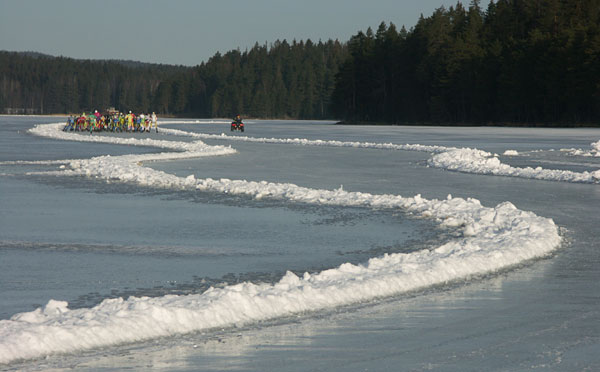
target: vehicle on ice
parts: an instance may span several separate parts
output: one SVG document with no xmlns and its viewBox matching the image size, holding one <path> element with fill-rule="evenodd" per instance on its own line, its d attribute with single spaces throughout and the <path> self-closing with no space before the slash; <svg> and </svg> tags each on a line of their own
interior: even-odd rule
<svg viewBox="0 0 600 372">
<path fill-rule="evenodd" d="M 243 123 L 241 118 L 240 115 L 237 115 L 233 120 L 231 123 L 231 131 L 240 130 L 238 131 L 244 132 L 244 123 Z"/>
<path fill-rule="evenodd" d="M 242 122 L 236 123 L 238 122 L 232 122 L 231 125 L 231 131 L 240 130 L 238 131 L 244 132 L 244 124 Z"/>
</svg>

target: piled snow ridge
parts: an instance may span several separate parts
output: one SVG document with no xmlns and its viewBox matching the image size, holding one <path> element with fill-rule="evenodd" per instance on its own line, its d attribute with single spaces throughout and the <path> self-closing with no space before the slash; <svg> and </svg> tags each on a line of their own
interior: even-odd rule
<svg viewBox="0 0 600 372">
<path fill-rule="evenodd" d="M 289 144 L 307 146 L 347 147 L 393 150 L 403 150 L 412 151 L 431 152 L 436 153 L 450 150 L 455 148 L 433 145 L 408 144 L 400 145 L 401 144 L 348 141 L 328 140 L 312 140 L 301 138 L 267 138 L 243 136 L 228 136 L 223 133 L 219 135 L 213 134 L 193 133 L 175 129 L 161 129 L 161 132 L 172 135 L 206 139 L 213 139 L 260 143 L 285 144 Z"/>
<path fill-rule="evenodd" d="M 204 187 L 215 182 L 219 185 L 250 194 L 265 192 L 271 195 L 309 202 L 326 202 L 330 204 L 399 208 L 438 220 L 442 225 L 463 226 L 464 237 L 430 250 L 407 253 L 389 254 L 371 259 L 364 265 L 343 264 L 338 267 L 314 274 L 306 273 L 300 278 L 289 271 L 277 284 L 256 284 L 248 282 L 222 288 L 212 288 L 198 295 L 108 299 L 93 308 L 70 310 L 66 302 L 52 300 L 44 307 L 31 312 L 16 314 L 9 320 L 0 320 L 0 363 L 7 363 L 19 359 L 33 358 L 57 352 L 69 352 L 214 328 L 253 323 L 258 321 L 367 301 L 475 275 L 494 271 L 545 255 L 558 247 L 561 240 L 557 228 L 552 221 L 517 209 L 510 203 L 503 203 L 494 208 L 485 208 L 475 199 L 449 198 L 445 200 L 427 200 L 419 196 L 408 198 L 392 195 L 372 195 L 335 190 L 331 191 L 308 189 L 289 184 L 250 183 L 221 180 L 212 182 L 205 180 L 196 183 Z"/>
<path fill-rule="evenodd" d="M 237 152 L 229 147 L 217 146 L 209 146 L 200 141 L 188 142 L 158 140 L 147 138 L 133 138 L 113 137 L 102 135 L 83 134 L 80 132 L 65 132 L 61 130 L 65 125 L 62 123 L 54 123 L 52 124 L 44 124 L 38 125 L 28 131 L 33 134 L 44 137 L 56 139 L 85 142 L 104 143 L 135 146 L 142 146 L 162 148 L 171 150 L 192 152 L 199 153 L 204 153 L 207 155 L 218 155 L 227 153 L 229 154 Z"/>
<path fill-rule="evenodd" d="M 275 284 L 247 282 L 221 288 L 211 288 L 201 294 L 182 296 L 170 295 L 156 298 L 138 297 L 107 299 L 95 307 L 70 310 L 67 302 L 52 300 L 42 308 L 14 315 L 10 320 L 0 320 L 0 363 L 9 363 L 16 360 L 35 358 L 58 352 L 71 352 L 221 327 L 250 324 L 259 321 L 368 301 L 503 269 L 536 258 L 543 257 L 559 247 L 561 238 L 553 221 L 519 209 L 507 201 L 493 208 L 483 207 L 477 199 L 448 198 L 444 200 L 429 200 L 417 195 L 413 197 L 386 194 L 382 195 L 338 190 L 312 189 L 291 184 L 221 179 L 196 179 L 193 175 L 180 177 L 141 166 L 141 162 L 170 154 L 148 154 L 144 155 L 108 156 L 69 161 L 70 169 L 58 173 L 120 180 L 155 187 L 183 188 L 245 195 L 259 199 L 266 197 L 304 203 L 398 209 L 437 221 L 440 225 L 458 227 L 464 235 L 441 246 L 415 252 L 390 254 L 370 259 L 367 263 L 358 265 L 348 263 L 317 273 L 304 273 L 301 277 L 289 272 Z"/>
<path fill-rule="evenodd" d="M 448 147 L 433 145 L 380 143 L 327 140 L 313 140 L 298 138 L 266 138 L 243 136 L 234 136 L 197 133 L 192 133 L 174 129 L 162 129 L 164 133 L 173 135 L 207 139 L 214 139 L 261 143 L 290 144 L 308 146 L 346 147 L 429 152 L 435 154 L 433 158 L 428 160 L 429 166 L 468 173 L 472 173 L 529 178 L 544 180 L 580 183 L 600 183 L 600 171 L 590 172 L 579 172 L 544 169 L 540 167 L 534 168 L 529 167 L 525 168 L 512 167 L 502 163 L 495 155 L 481 150 L 465 148 Z M 600 151 L 583 152 L 582 150 L 563 150 L 570 151 L 572 155 L 595 156 L 600 156 Z M 520 154 L 515 150 L 506 150 L 502 155 L 511 156 L 517 156 Z M 600 148 L 600 141 L 591 144 L 593 148 Z"/>
<path fill-rule="evenodd" d="M 559 151 L 566 152 L 570 155 L 574 156 L 593 157 L 600 157 L 600 139 L 599 141 L 591 143 L 590 146 L 591 146 L 591 150 L 576 149 L 573 148 L 569 149 L 562 149 Z"/>
<path fill-rule="evenodd" d="M 488 152 L 476 149 L 464 148 L 436 154 L 428 161 L 428 165 L 435 167 L 456 171 L 468 173 L 486 174 L 526 178 L 543 180 L 560 181 L 578 183 L 600 183 L 600 171 L 588 172 L 576 172 L 565 170 L 554 170 L 544 169 L 540 167 L 535 168 L 527 167 L 525 168 L 513 167 L 507 164 L 501 163 L 497 156 Z"/>
</svg>

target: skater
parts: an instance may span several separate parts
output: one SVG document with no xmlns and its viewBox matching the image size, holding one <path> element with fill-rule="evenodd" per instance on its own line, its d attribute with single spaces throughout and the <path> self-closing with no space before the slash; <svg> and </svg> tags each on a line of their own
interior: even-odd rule
<svg viewBox="0 0 600 372">
<path fill-rule="evenodd" d="M 133 132 L 134 128 L 134 119 L 133 115 L 130 110 L 127 116 L 126 114 L 127 128 L 127 132 Z"/>
<path fill-rule="evenodd" d="M 63 131 L 73 131 L 74 129 L 75 121 L 73 115 L 69 115 L 67 122 L 64 128 L 63 127 Z"/>
<path fill-rule="evenodd" d="M 138 117 L 139 123 L 139 131 L 141 132 L 145 132 L 146 130 L 145 120 L 145 116 L 142 112 Z"/>
<path fill-rule="evenodd" d="M 152 112 L 151 119 L 152 124 L 150 125 L 154 126 L 156 133 L 158 133 L 157 117 L 155 113 L 156 112 Z"/>
</svg>

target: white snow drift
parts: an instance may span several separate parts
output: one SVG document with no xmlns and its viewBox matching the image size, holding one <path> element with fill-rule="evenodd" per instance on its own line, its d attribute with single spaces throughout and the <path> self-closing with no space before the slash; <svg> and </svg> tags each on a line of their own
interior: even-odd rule
<svg viewBox="0 0 600 372">
<path fill-rule="evenodd" d="M 588 172 L 579 172 L 556 170 L 550 170 L 539 167 L 534 168 L 528 167 L 524 168 L 514 167 L 500 162 L 497 155 L 477 149 L 461 148 L 415 144 L 403 144 L 324 140 L 313 140 L 298 138 L 266 138 L 243 136 L 230 136 L 223 134 L 219 135 L 187 132 L 175 129 L 162 129 L 167 134 L 204 139 L 214 139 L 262 143 L 289 144 L 308 146 L 346 147 L 430 152 L 436 154 L 428 162 L 428 166 L 467 173 L 472 173 L 527 178 L 552 181 L 558 181 L 578 183 L 600 183 L 600 171 Z M 573 155 L 600 156 L 600 141 L 591 144 L 594 150 L 586 152 L 570 150 Z M 507 150 L 503 155 L 510 156 L 519 156 L 518 152 L 514 150 Z"/>
<path fill-rule="evenodd" d="M 476 149 L 463 148 L 463 149 L 452 150 L 436 154 L 432 158 L 427 161 L 430 166 L 468 173 L 488 174 L 545 180 L 560 181 L 579 183 L 600 183 L 600 170 L 589 172 L 576 172 L 565 170 L 551 170 L 540 167 L 533 168 L 529 167 L 523 168 L 515 167 L 502 163 L 496 155 L 488 152 Z"/>
<path fill-rule="evenodd" d="M 69 352 L 214 328 L 248 324 L 257 321 L 362 302 L 495 271 L 549 254 L 560 245 L 561 239 L 553 221 L 518 209 L 506 202 L 492 208 L 482 206 L 478 200 L 449 197 L 445 200 L 427 200 L 418 195 L 410 197 L 330 190 L 312 189 L 290 184 L 221 179 L 197 179 L 192 175 L 184 178 L 151 169 L 141 165 L 145 161 L 165 158 L 174 154 L 180 157 L 232 153 L 232 149 L 220 147 L 213 148 L 199 142 L 167 144 L 134 139 L 130 145 L 146 144 L 183 151 L 174 153 L 96 157 L 91 159 L 65 161 L 69 167 L 55 174 L 82 175 L 134 183 L 147 186 L 241 194 L 256 198 L 275 198 L 292 202 L 373 208 L 393 208 L 438 221 L 440 225 L 460 228 L 463 236 L 441 246 L 410 253 L 387 254 L 370 260 L 362 265 L 345 264 L 317 273 L 305 273 L 301 278 L 289 272 L 276 284 L 243 283 L 223 288 L 212 288 L 198 295 L 108 299 L 93 308 L 70 310 L 66 302 L 52 300 L 45 306 L 34 311 L 14 315 L 11 319 L 0 321 L 0 363 L 8 363 L 16 360 L 39 357 L 57 352 Z M 100 140 L 101 136 L 80 136 L 61 132 L 58 125 L 35 128 L 34 133 L 78 140 L 84 137 Z"/>
<path fill-rule="evenodd" d="M 578 149 L 561 149 L 562 152 L 566 152 L 570 155 L 576 156 L 593 157 L 600 157 L 600 140 L 598 141 L 590 144 L 591 148 L 590 150 Z"/>
<path fill-rule="evenodd" d="M 161 128 L 161 132 L 168 134 L 180 136 L 184 136 L 202 139 L 215 139 L 233 141 L 279 144 L 288 144 L 308 146 L 350 147 L 359 148 L 370 148 L 375 149 L 398 150 L 433 152 L 435 153 L 446 151 L 450 149 L 456 149 L 442 146 L 435 146 L 415 144 L 403 144 L 381 143 L 365 142 L 349 141 L 327 140 L 312 140 L 300 138 L 265 138 L 245 136 L 228 136 L 223 133 L 219 135 L 214 134 L 196 133 L 173 129 L 165 129 Z"/>
</svg>

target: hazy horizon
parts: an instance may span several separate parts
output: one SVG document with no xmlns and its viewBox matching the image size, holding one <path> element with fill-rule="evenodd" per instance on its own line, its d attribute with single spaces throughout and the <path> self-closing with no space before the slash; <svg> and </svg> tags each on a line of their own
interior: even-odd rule
<svg viewBox="0 0 600 372">
<path fill-rule="evenodd" d="M 310 40 L 314 42 L 332 40 L 346 41 L 353 35 L 370 27 L 375 30 L 381 22 L 393 23 L 399 28 L 404 26 L 408 29 L 415 25 L 420 15 L 429 16 L 438 7 L 455 5 L 457 1 L 441 0 L 405 1 L 377 0 L 367 3 L 356 0 L 331 0 L 322 2 L 314 0 L 299 2 L 287 0 L 268 0 L 242 1 L 233 0 L 196 2 L 191 0 L 180 0 L 175 2 L 132 0 L 125 2 L 110 0 L 102 2 L 81 2 L 74 0 L 45 1 L 41 0 L 0 0 L 0 50 L 19 52 L 32 52 L 77 59 L 122 60 L 149 63 L 192 66 L 205 62 L 217 52 L 223 53 L 238 49 L 242 51 L 252 48 L 256 43 L 269 45 L 277 40 Z"/>
</svg>

